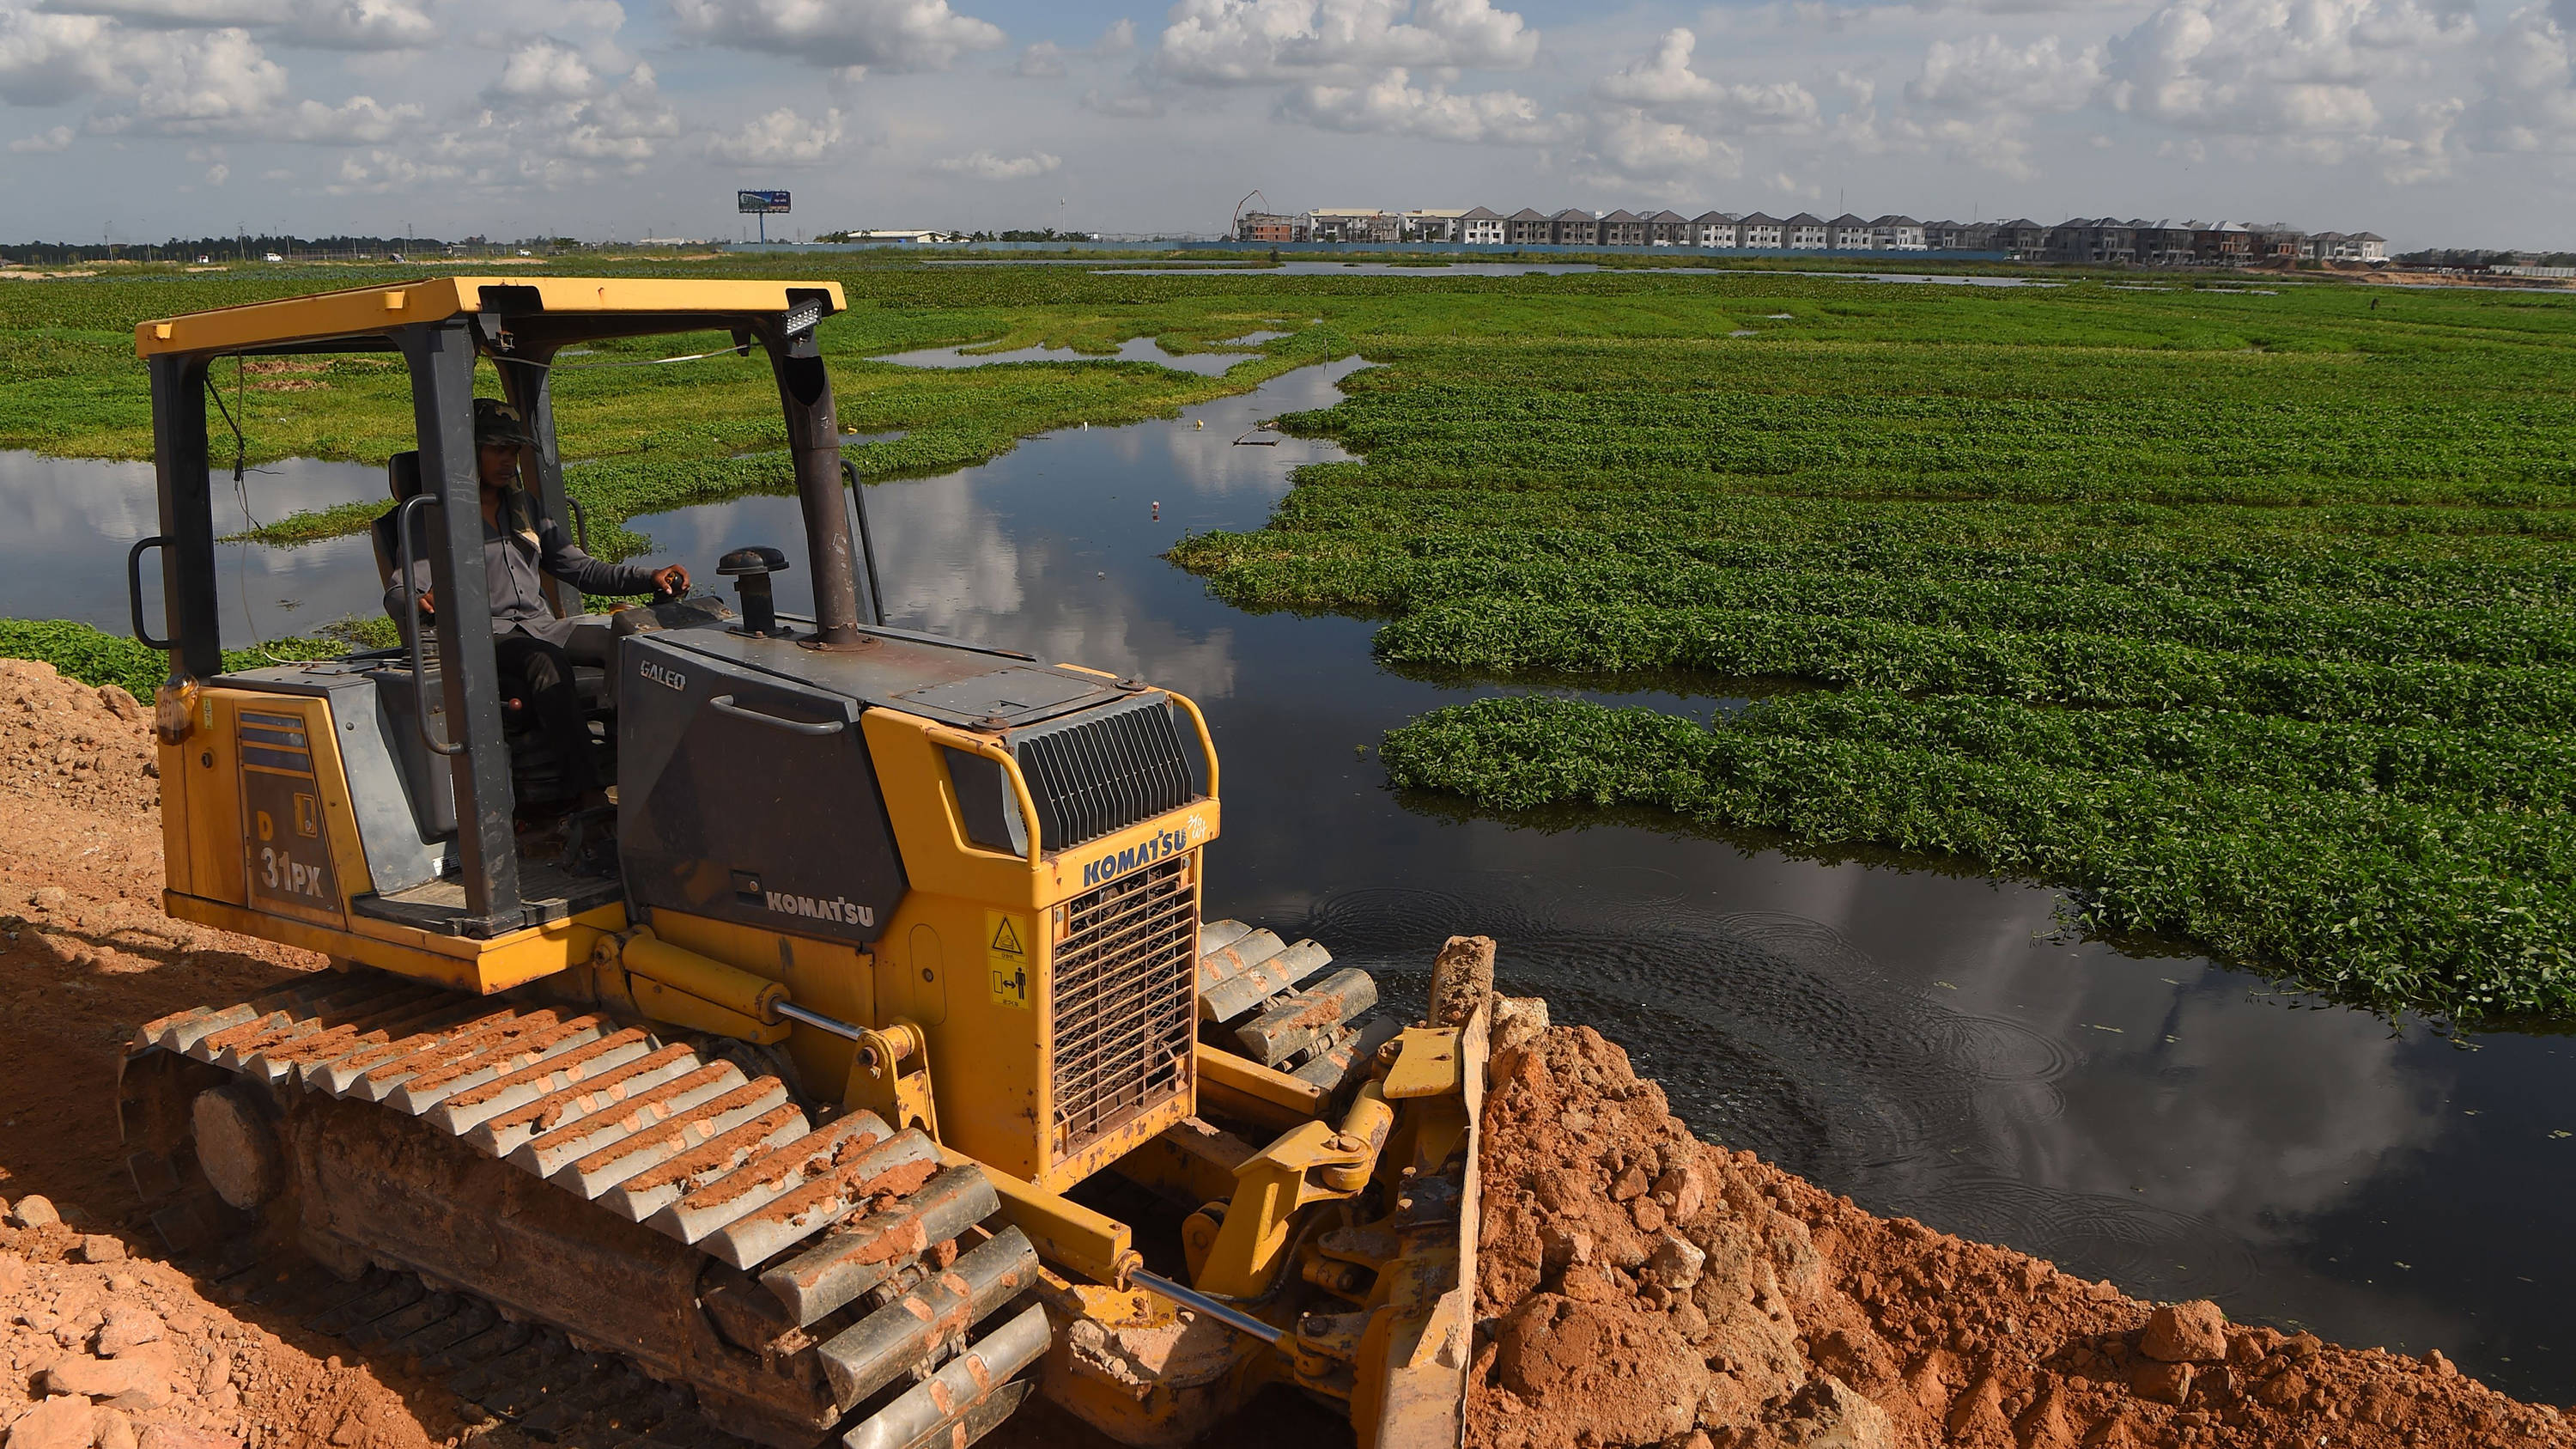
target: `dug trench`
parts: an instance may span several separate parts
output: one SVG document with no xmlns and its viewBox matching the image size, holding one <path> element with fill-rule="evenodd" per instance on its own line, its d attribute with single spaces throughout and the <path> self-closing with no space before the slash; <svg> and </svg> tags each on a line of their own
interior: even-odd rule
<svg viewBox="0 0 2576 1449">
<path fill-rule="evenodd" d="M 1536 1002 L 1503 1002 L 1497 1009 L 1467 1439 L 1481 1449 L 1569 1446 L 1911 1446 L 2244 1445 L 2424 1446 L 2576 1445 L 2556 1409 L 2516 1403 L 2462 1376 L 2437 1354 L 2419 1360 L 2225 1323 L 2206 1305 L 2150 1306 L 2018 1254 L 1871 1215 L 1786 1173 L 1692 1137 L 1616 1046 L 1585 1028 L 1548 1027 Z M 412 1364 L 357 1350 L 167 1260 L 119 1164 L 114 1106 L 118 1050 L 136 1025 L 202 999 L 255 993 L 325 964 L 309 954 L 172 921 L 160 912 L 161 841 L 147 711 L 120 689 L 85 686 L 35 662 L 0 663 L 0 1087 L 0 1425 L 10 1449 L 515 1449 L 530 1442 Z M 1010 1449 L 1105 1443 L 1036 1400 L 987 1443 Z M 1226 1428 L 1228 1443 L 1314 1447 L 1316 1419 L 1277 1403 Z"/>
</svg>

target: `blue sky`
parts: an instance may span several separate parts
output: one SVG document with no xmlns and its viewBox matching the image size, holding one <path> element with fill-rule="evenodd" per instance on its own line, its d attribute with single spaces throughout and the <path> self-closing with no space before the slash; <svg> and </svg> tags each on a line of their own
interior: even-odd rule
<svg viewBox="0 0 2576 1449">
<path fill-rule="evenodd" d="M 0 236 L 140 239 L 252 229 L 613 237 L 734 235 L 736 187 L 787 187 L 798 199 L 784 229 L 1049 225 L 1115 232 L 1218 228 L 1253 187 L 1274 206 L 1570 206 L 1975 215 L 2231 218 L 2383 233 L 2397 244 L 2576 246 L 2576 0 L 2000 0 L 1581 5 L 1493 0 L 1183 0 L 1167 6 L 1003 0 L 0 0 Z"/>
</svg>

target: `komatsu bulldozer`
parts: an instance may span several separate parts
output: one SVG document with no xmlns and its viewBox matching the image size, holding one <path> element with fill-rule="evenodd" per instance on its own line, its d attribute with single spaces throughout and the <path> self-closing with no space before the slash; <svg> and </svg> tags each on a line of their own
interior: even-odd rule
<svg viewBox="0 0 2576 1449">
<path fill-rule="evenodd" d="M 1186 1445 L 1275 1385 L 1332 1407 L 1362 1446 L 1454 1446 L 1462 1430 L 1490 952 L 1444 952 L 1425 1017 L 1400 1022 L 1320 946 L 1201 917 L 1202 858 L 1221 828 L 1218 761 L 1199 706 L 1148 681 L 887 625 L 816 328 L 845 305 L 834 283 L 458 276 L 304 296 L 140 323 L 153 403 L 160 531 L 128 556 L 135 633 L 172 659 L 155 704 L 171 916 L 322 953 L 333 967 L 251 1000 L 210 1003 L 140 1027 L 119 1078 L 126 1160 L 162 1234 L 241 1295 L 296 1291 L 314 1326 L 450 1375 L 459 1392 L 548 1439 L 638 1447 L 731 1435 L 779 1447 L 965 1445 L 1038 1392 L 1120 1443 Z M 789 550 L 752 539 L 725 557 L 738 591 L 600 611 L 565 590 L 555 610 L 608 628 L 609 664 L 575 672 L 612 785 L 608 807 L 570 805 L 490 634 L 473 413 L 485 374 L 526 425 L 518 476 L 547 519 L 568 514 L 551 400 L 555 360 L 606 340 L 713 332 L 772 368 L 799 497 L 813 616 L 779 613 L 770 587 Z M 387 509 L 406 576 L 424 551 L 439 608 L 401 647 L 227 671 L 219 640 L 207 389 L 224 359 L 390 353 L 408 373 L 418 449 L 394 457 Z M 148 628 L 141 569 L 157 553 L 163 632 Z"/>
</svg>

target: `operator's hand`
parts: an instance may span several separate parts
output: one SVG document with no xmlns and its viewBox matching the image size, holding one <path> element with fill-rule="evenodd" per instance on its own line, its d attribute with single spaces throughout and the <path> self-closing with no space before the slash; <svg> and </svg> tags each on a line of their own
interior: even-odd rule
<svg viewBox="0 0 2576 1449">
<path fill-rule="evenodd" d="M 417 598 L 417 607 L 420 617 L 425 621 L 435 621 L 436 609 L 433 590 L 425 588 L 419 591 Z"/>
<path fill-rule="evenodd" d="M 689 587 L 689 576 L 685 566 L 678 564 L 672 564 L 654 572 L 652 578 L 656 590 L 670 598 L 685 598 Z"/>
</svg>

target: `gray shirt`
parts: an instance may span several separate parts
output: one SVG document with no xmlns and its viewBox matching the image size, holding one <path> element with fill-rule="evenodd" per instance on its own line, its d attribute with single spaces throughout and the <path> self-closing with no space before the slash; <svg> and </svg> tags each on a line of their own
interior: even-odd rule
<svg viewBox="0 0 2576 1449">
<path fill-rule="evenodd" d="M 525 633 L 562 646 L 570 640 L 575 622 L 555 617 L 544 595 L 544 576 L 550 576 L 585 594 L 624 595 L 650 592 L 654 588 L 651 569 L 638 565 L 609 564 L 595 559 L 570 540 L 555 521 L 538 517 L 529 496 L 515 489 L 502 500 L 501 517 L 518 528 L 502 528 L 482 519 L 486 579 L 494 634 Z M 411 614 L 409 601 L 432 584 L 424 512 L 414 516 L 414 561 L 410 578 L 402 577 L 399 565 L 383 599 L 387 614 L 407 630 Z M 380 543 L 392 544 L 392 513 L 377 520 Z M 387 557 L 400 557 L 388 546 Z"/>
</svg>

